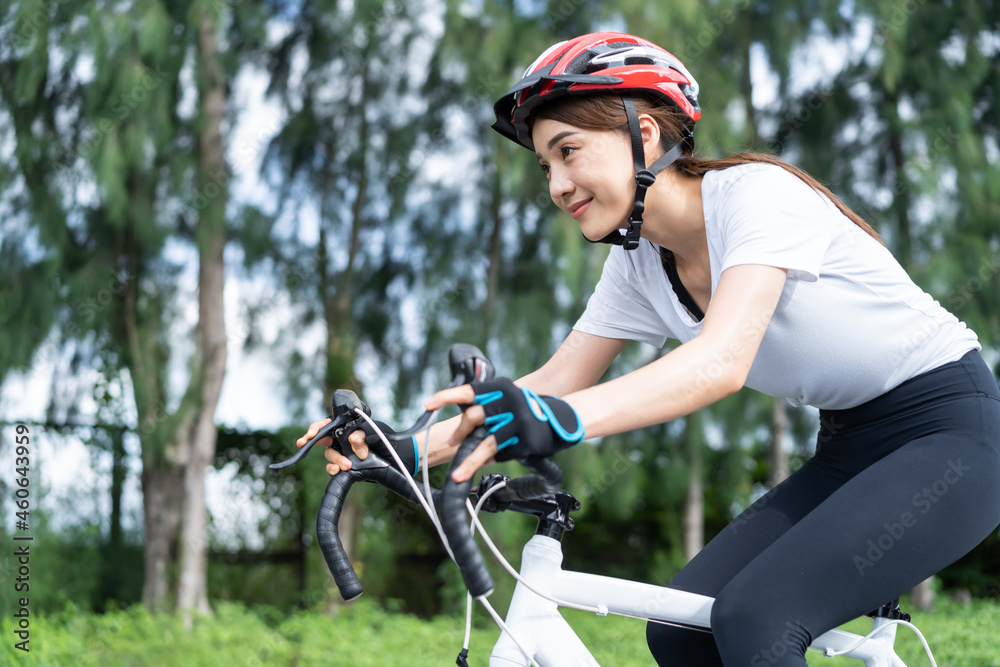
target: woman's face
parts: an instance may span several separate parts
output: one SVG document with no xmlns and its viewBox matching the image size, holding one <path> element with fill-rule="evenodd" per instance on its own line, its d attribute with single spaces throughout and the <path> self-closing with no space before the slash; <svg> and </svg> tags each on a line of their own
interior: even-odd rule
<svg viewBox="0 0 1000 667">
<path fill-rule="evenodd" d="M 625 134 L 617 131 L 588 130 L 543 117 L 535 122 L 532 129 L 532 136 L 538 159 L 549 182 L 550 195 L 554 203 L 575 218 L 586 238 L 594 242 L 624 226 L 634 202 L 634 171 L 629 140 Z"/>
</svg>

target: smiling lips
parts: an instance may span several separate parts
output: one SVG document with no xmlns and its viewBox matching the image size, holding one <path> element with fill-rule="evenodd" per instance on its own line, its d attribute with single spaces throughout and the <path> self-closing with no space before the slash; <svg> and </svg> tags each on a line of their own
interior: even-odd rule
<svg viewBox="0 0 1000 667">
<path fill-rule="evenodd" d="M 579 219 L 588 208 L 592 201 L 592 197 L 587 199 L 573 203 L 568 209 L 568 211 L 575 219 Z"/>
</svg>

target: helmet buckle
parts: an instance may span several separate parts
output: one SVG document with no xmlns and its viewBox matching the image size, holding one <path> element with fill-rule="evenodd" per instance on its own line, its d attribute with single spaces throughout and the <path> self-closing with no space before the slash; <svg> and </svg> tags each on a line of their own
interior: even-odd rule
<svg viewBox="0 0 1000 667">
<path fill-rule="evenodd" d="M 638 186 L 643 189 L 646 189 L 650 187 L 655 183 L 656 177 L 652 172 L 646 169 L 641 169 L 635 175 L 635 179 Z"/>
<path fill-rule="evenodd" d="M 639 245 L 642 221 L 641 218 L 637 220 L 630 220 L 622 242 L 622 245 L 625 250 L 635 250 Z"/>
</svg>

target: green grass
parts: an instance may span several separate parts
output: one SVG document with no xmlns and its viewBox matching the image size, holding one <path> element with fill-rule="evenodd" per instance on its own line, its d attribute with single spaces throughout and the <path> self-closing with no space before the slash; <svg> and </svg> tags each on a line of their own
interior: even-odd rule
<svg viewBox="0 0 1000 667">
<path fill-rule="evenodd" d="M 967 605 L 961 605 L 943 596 L 939 596 L 933 612 L 912 612 L 911 622 L 917 626 L 927 641 L 937 663 L 942 667 L 1000 667 L 1000 637 L 996 634 L 1000 624 L 1000 602 L 976 600 Z M 930 664 L 923 647 L 916 635 L 908 627 L 898 627 L 895 645 L 896 652 L 909 667 L 922 667 Z M 857 661 L 841 657 L 830 659 L 816 655 L 809 655 L 808 659 L 809 665 L 836 667 L 846 667 L 862 664 Z M 843 629 L 860 634 L 866 634 L 871 631 L 871 619 L 859 619 L 845 625 Z"/>
<path fill-rule="evenodd" d="M 327 615 L 314 610 L 285 617 L 269 613 L 259 614 L 235 604 L 217 603 L 215 617 L 199 619 L 191 632 L 185 631 L 178 617 L 149 615 L 141 606 L 102 615 L 82 613 L 70 608 L 56 615 L 31 617 L 30 654 L 15 649 L 14 625 L 9 617 L 0 620 L 0 664 L 81 667 L 146 666 L 162 667 L 269 666 L 305 667 L 314 666 L 453 665 L 464 635 L 464 618 L 440 617 L 429 620 L 383 610 L 372 602 L 364 600 Z M 995 633 L 1000 624 L 1000 603 L 979 601 L 963 607 L 942 597 L 933 613 L 916 614 L 914 620 L 926 636 L 939 664 L 966 667 L 1000 666 L 1000 640 Z M 645 648 L 643 623 L 634 619 L 607 617 L 568 611 L 567 618 L 603 666 L 626 667 L 653 664 Z M 472 667 L 484 667 L 499 632 L 477 617 L 469 662 Z M 908 629 L 900 628 L 896 648 L 909 667 L 929 665 L 918 639 Z M 809 655 L 809 665 L 861 665 L 857 661 Z M 851 622 L 845 629 L 862 633 L 871 628 L 869 620 Z"/>
</svg>

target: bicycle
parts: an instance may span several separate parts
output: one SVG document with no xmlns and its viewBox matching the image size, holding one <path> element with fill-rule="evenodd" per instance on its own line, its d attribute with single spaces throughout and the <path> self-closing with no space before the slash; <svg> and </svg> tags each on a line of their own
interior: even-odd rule
<svg viewBox="0 0 1000 667">
<path fill-rule="evenodd" d="M 350 459 L 353 467 L 330 478 L 317 517 L 317 540 L 344 601 L 356 600 L 364 591 L 339 538 L 338 521 L 348 491 L 358 481 L 374 482 L 425 508 L 449 554 L 458 566 L 471 599 L 481 602 L 502 631 L 490 657 L 490 667 L 533 666 L 537 667 L 598 666 L 597 661 L 559 612 L 559 607 L 575 608 L 604 616 L 614 614 L 709 631 L 713 598 L 645 583 L 562 569 L 562 536 L 575 525 L 569 513 L 580 509 L 580 502 L 562 488 L 562 471 L 550 458 L 531 458 L 521 461 L 532 473 L 512 479 L 498 474 L 484 475 L 474 491 L 470 481 L 455 484 L 449 473 L 441 490 L 430 488 L 425 454 L 422 458 L 424 487 L 420 488 L 404 467 L 389 440 L 403 444 L 429 427 L 437 412 L 425 412 L 410 429 L 387 437 L 372 421 L 370 409 L 352 392 L 341 390 L 334 393 L 331 420 L 290 459 L 269 466 L 278 470 L 302 460 L 315 443 L 332 434 L 335 446 Z M 869 613 L 873 631 L 863 636 L 834 628 L 815 639 L 809 649 L 830 657 L 842 655 L 862 661 L 868 667 L 907 667 L 894 650 L 897 625 L 905 625 L 917 633 L 932 666 L 937 667 L 927 641 L 900 608 L 898 598 Z M 520 574 L 510 565 L 489 538 L 477 516 L 481 512 L 515 511 L 538 518 L 538 527 L 523 549 Z M 493 581 L 474 538 L 477 529 L 501 564 L 517 581 L 506 619 L 501 619 L 486 598 L 493 592 Z M 458 343 L 448 352 L 452 387 L 493 378 L 493 366 L 477 348 Z M 396 465 L 370 451 L 365 461 L 356 457 L 346 438 L 366 420 L 382 438 Z M 452 464 L 453 471 L 487 434 L 482 426 L 461 445 Z M 471 603 L 467 613 L 465 643 L 456 664 L 467 665 L 471 618 Z M 466 511 L 472 516 L 471 524 L 466 522 Z M 478 498 L 474 508 L 469 497 Z M 440 507 L 440 521 L 434 508 Z"/>
</svg>

